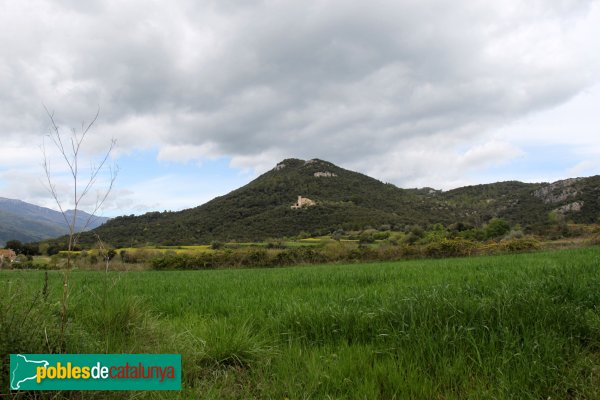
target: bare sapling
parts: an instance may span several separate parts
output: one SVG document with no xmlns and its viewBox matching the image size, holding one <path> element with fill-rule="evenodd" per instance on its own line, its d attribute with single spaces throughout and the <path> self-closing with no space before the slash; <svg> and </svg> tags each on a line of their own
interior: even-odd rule
<svg viewBox="0 0 600 400">
<path fill-rule="evenodd" d="M 57 187 L 57 179 L 51 168 L 50 156 L 46 148 L 46 139 L 42 145 L 43 158 L 43 167 L 45 175 L 47 188 L 63 217 L 68 230 L 67 259 L 66 269 L 63 270 L 63 287 L 61 307 L 60 347 L 64 352 L 65 346 L 65 335 L 68 318 L 69 277 L 72 266 L 72 252 L 76 247 L 81 233 L 89 227 L 91 222 L 106 201 L 113 188 L 118 172 L 117 168 L 111 164 L 111 157 L 117 141 L 112 137 L 107 148 L 97 160 L 83 160 L 83 145 L 91 129 L 99 117 L 99 108 L 90 123 L 82 122 L 79 130 L 73 129 L 67 134 L 63 134 L 57 124 L 53 114 L 45 108 L 50 121 L 50 128 L 46 138 L 50 140 L 58 154 L 62 166 L 67 172 L 69 184 L 66 189 L 62 186 Z M 91 205 L 83 224 L 77 224 L 82 205 L 86 202 Z M 102 182 L 103 188 L 96 187 L 99 183 L 99 179 L 107 174 L 107 178 Z M 95 202 L 88 200 L 93 189 L 96 195 Z M 85 161 L 90 162 L 89 167 L 82 166 Z M 67 207 L 71 209 L 70 214 Z"/>
</svg>

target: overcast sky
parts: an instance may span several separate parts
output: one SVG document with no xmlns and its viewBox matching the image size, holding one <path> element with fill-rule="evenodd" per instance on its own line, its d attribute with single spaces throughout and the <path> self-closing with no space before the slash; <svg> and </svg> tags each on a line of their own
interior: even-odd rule
<svg viewBox="0 0 600 400">
<path fill-rule="evenodd" d="M 175 210 L 196 206 L 246 183 L 284 158 L 321 158 L 401 187 L 431 187 L 445 189 L 500 180 L 551 181 L 568 177 L 600 174 L 600 2 L 577 0 L 486 1 L 371 0 L 287 1 L 108 1 L 104 0 L 20 1 L 0 0 L 0 196 L 54 207 L 42 183 L 41 148 L 50 124 L 43 105 L 53 112 L 64 134 L 90 120 L 100 107 L 99 118 L 85 141 L 84 167 L 97 159 L 113 137 L 118 141 L 113 160 L 120 166 L 116 186 L 102 214 L 111 216 L 157 210 Z M 46 147 L 59 189 L 67 189 L 61 175 L 63 166 L 46 139 Z"/>
</svg>

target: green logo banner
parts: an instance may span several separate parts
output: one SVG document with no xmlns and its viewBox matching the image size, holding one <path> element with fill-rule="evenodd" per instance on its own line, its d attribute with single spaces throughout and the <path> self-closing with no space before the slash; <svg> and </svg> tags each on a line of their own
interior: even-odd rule
<svg viewBox="0 0 600 400">
<path fill-rule="evenodd" d="M 10 384 L 11 390 L 181 390 L 181 354 L 10 354 Z"/>
</svg>

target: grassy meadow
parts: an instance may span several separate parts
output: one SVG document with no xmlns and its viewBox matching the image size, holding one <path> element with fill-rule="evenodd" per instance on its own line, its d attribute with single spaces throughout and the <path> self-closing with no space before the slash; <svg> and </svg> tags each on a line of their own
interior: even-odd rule
<svg viewBox="0 0 600 400">
<path fill-rule="evenodd" d="M 171 398 L 376 399 L 600 399 L 600 246 L 577 249 L 478 257 L 338 265 L 317 265 L 286 268 L 189 271 L 71 271 L 67 353 L 182 353 L 183 365 L 183 392 L 86 393 L 86 398 Z M 17 270 L 0 272 L 0 354 L 27 352 L 32 353 L 57 351 L 63 272 L 49 271 L 46 291 L 44 271 Z M 64 392 L 47 398 L 82 398 L 81 394 Z M 2 392 L 7 388 L 7 369 L 2 359 Z M 13 395 L 13 399 L 28 398 L 26 393 Z"/>
</svg>

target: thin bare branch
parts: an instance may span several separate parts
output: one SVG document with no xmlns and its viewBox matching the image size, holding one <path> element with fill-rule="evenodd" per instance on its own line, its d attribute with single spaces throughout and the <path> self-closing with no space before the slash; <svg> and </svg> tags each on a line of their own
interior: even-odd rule
<svg viewBox="0 0 600 400">
<path fill-rule="evenodd" d="M 88 217 L 86 221 L 82 227 L 80 227 L 79 232 L 75 237 L 75 243 L 77 243 L 82 232 L 86 230 L 90 225 L 91 222 L 98 212 L 102 207 L 107 199 L 112 190 L 118 174 L 118 167 L 115 167 L 115 169 L 110 168 L 110 179 L 108 184 L 106 188 L 101 196 L 97 197 L 95 206 L 91 213 L 88 213 Z"/>
<path fill-rule="evenodd" d="M 45 185 L 47 189 L 55 201 L 60 212 L 64 219 L 67 226 L 70 226 L 66 213 L 58 196 L 58 191 L 57 193 L 56 187 L 52 180 L 47 152 L 46 153 L 45 141 L 42 142 L 43 163 L 42 164 L 44 169 L 45 175 L 47 181 Z"/>
<path fill-rule="evenodd" d="M 54 113 L 49 111 L 47 107 L 43 105 L 51 123 L 51 130 L 49 136 L 65 162 L 73 179 L 73 212 L 69 220 L 60 200 L 55 186 L 52 182 L 52 178 L 47 153 L 44 144 L 43 149 L 44 160 L 43 164 L 46 175 L 47 183 L 47 188 L 52 195 L 64 218 L 69 230 L 70 234 L 74 234 L 77 227 L 77 216 L 80 204 L 97 182 L 98 175 L 105 167 L 116 145 L 116 140 L 112 138 L 108 149 L 97 166 L 92 165 L 89 178 L 81 188 L 80 184 L 79 163 L 81 147 L 87 134 L 96 122 L 99 116 L 100 110 L 100 106 L 89 124 L 82 123 L 80 136 L 74 128 L 69 139 L 71 145 L 70 153 L 65 149 L 63 137 L 57 124 L 54 117 Z M 112 189 L 116 177 L 111 173 L 111 178 L 107 190 L 99 203 L 91 215 L 93 217 L 105 201 Z M 89 218 L 84 229 L 87 229 L 92 218 Z"/>
<path fill-rule="evenodd" d="M 69 272 L 71 268 L 71 253 L 78 242 L 81 231 L 87 229 L 90 223 L 105 202 L 113 188 L 118 170 L 110 169 L 110 178 L 107 188 L 98 195 L 94 209 L 89 215 L 81 230 L 77 233 L 77 216 L 82 202 L 96 184 L 100 173 L 104 170 L 117 142 L 112 138 L 108 148 L 98 165 L 91 164 L 89 179 L 80 186 L 80 172 L 79 167 L 81 159 L 81 148 L 88 133 L 99 117 L 100 106 L 89 125 L 82 121 L 80 134 L 73 128 L 69 137 L 70 149 L 65 146 L 65 141 L 52 113 L 43 105 L 50 121 L 50 130 L 48 136 L 55 146 L 67 166 L 72 179 L 72 193 L 73 209 L 70 219 L 61 200 L 51 172 L 50 163 L 44 140 L 42 146 L 43 160 L 42 164 L 46 178 L 46 187 L 56 203 L 69 229 L 68 241 L 67 268 L 63 275 L 63 291 L 61 303 L 61 328 L 60 339 L 61 349 L 64 349 L 66 328 L 68 319 L 67 315 L 69 298 Z"/>
</svg>

